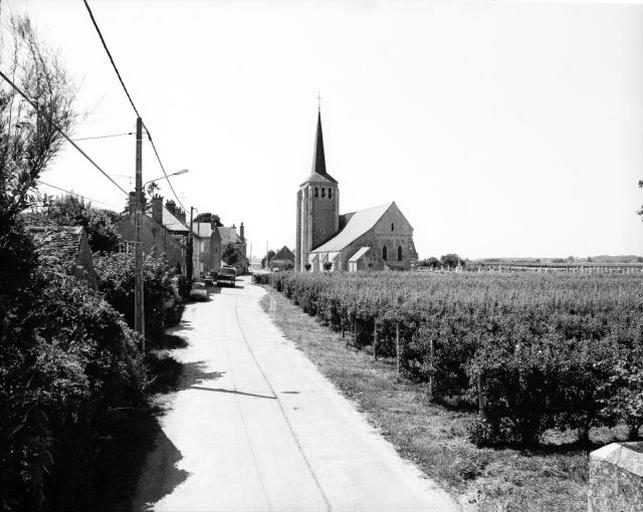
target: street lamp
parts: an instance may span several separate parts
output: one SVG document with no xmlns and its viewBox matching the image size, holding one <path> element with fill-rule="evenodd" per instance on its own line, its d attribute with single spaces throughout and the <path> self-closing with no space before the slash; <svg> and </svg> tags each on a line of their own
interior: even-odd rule
<svg viewBox="0 0 643 512">
<path fill-rule="evenodd" d="M 174 176 L 181 175 L 189 172 L 189 169 L 182 169 L 180 170 L 175 172 L 165 176 L 165 175 L 155 179 L 146 181 L 142 186 L 143 190 L 147 184 L 158 181 L 166 179 L 169 179 L 169 177 Z"/>
</svg>

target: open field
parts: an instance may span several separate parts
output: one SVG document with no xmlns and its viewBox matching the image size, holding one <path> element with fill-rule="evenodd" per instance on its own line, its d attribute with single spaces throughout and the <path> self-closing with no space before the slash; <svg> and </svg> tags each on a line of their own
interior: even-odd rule
<svg viewBox="0 0 643 512">
<path fill-rule="evenodd" d="M 586 504 L 587 451 L 612 439 L 633 436 L 640 425 L 641 410 L 635 404 L 641 385 L 640 353 L 642 335 L 642 277 L 629 275 L 455 275 L 391 273 L 367 276 L 282 274 L 272 283 L 321 323 L 297 310 L 297 306 L 273 291 L 269 303 L 275 321 L 345 394 L 352 397 L 404 456 L 415 460 L 430 477 L 435 478 L 481 510 L 585 510 Z"/>
</svg>

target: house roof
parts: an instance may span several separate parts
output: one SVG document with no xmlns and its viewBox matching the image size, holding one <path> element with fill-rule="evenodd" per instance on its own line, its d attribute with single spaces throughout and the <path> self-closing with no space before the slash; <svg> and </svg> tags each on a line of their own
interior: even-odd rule
<svg viewBox="0 0 643 512">
<path fill-rule="evenodd" d="M 81 226 L 29 226 L 27 229 L 36 241 L 36 248 L 39 252 L 56 257 L 63 263 L 70 263 L 75 265 L 80 250 L 82 238 L 84 234 L 84 228 Z"/>
<path fill-rule="evenodd" d="M 221 238 L 221 242 L 223 246 L 229 243 L 244 243 L 243 241 L 237 233 L 236 228 L 232 227 L 220 227 L 218 228 Z"/>
<path fill-rule="evenodd" d="M 323 140 L 323 136 L 321 120 L 321 113 L 318 109 L 318 116 L 315 143 L 311 173 L 308 179 L 304 183 L 312 181 L 325 181 L 337 184 L 335 179 L 327 173 L 325 159 L 325 154 Z"/>
<path fill-rule="evenodd" d="M 370 249 L 370 247 L 362 247 L 347 261 L 352 262 L 356 262 L 364 256 Z"/>
<path fill-rule="evenodd" d="M 371 229 L 394 203 L 389 203 L 350 214 L 350 218 L 344 228 L 335 237 L 310 252 L 329 252 L 340 251 Z"/>
<path fill-rule="evenodd" d="M 186 225 L 177 218 L 164 206 L 162 209 L 162 224 L 170 231 L 178 231 L 182 232 L 189 231 Z"/>
<path fill-rule="evenodd" d="M 286 246 L 284 246 L 274 255 L 272 259 L 273 261 L 278 260 L 287 260 L 294 261 L 295 256 L 293 252 Z"/>
</svg>

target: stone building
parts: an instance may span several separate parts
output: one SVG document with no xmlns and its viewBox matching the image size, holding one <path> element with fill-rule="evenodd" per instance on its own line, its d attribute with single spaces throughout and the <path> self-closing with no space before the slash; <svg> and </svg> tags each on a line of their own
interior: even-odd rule
<svg viewBox="0 0 643 512">
<path fill-rule="evenodd" d="M 346 270 L 351 271 L 393 269 L 409 269 L 417 257 L 413 240 L 413 228 L 394 202 L 355 212 L 339 215 L 339 182 L 327 172 L 326 165 L 320 112 L 318 112 L 317 129 L 311 175 L 300 186 L 297 196 L 297 208 L 296 257 L 295 264 L 296 270 L 305 270 L 309 264 L 313 271 L 325 270 Z"/>
</svg>

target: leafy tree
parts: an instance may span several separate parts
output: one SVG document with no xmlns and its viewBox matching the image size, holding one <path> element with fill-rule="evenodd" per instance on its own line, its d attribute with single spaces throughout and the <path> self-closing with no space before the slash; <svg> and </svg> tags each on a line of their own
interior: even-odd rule
<svg viewBox="0 0 643 512">
<path fill-rule="evenodd" d="M 48 202 L 45 211 L 40 214 L 41 220 L 44 224 L 53 224 L 63 226 L 73 226 L 77 225 L 85 227 L 88 235 L 88 241 L 90 248 L 93 252 L 117 252 L 121 238 L 116 228 L 116 222 L 119 215 L 112 211 L 92 208 L 90 203 L 72 195 L 68 195 L 63 197 L 54 199 Z"/>
<path fill-rule="evenodd" d="M 275 255 L 276 254 L 274 250 L 269 250 L 263 258 L 262 257 L 261 264 L 262 268 L 266 268 L 270 263 L 272 259 Z"/>
<path fill-rule="evenodd" d="M 211 212 L 199 213 L 195 218 L 195 222 L 210 223 L 214 222 L 217 227 L 222 227 L 223 225 L 218 215 L 210 213 Z"/>
<path fill-rule="evenodd" d="M 241 261 L 242 254 L 238 244 L 230 242 L 225 245 L 222 252 L 222 258 L 225 263 L 229 265 L 233 265 Z"/>
<path fill-rule="evenodd" d="M 439 268 L 441 265 L 441 261 L 434 257 L 430 257 L 425 259 L 418 262 L 418 265 L 422 267 L 435 268 Z"/>
<path fill-rule="evenodd" d="M 460 265 L 460 266 L 464 266 L 464 261 L 458 255 L 454 253 L 450 253 L 440 257 L 440 261 L 442 265 L 447 268 L 455 268 Z"/>
</svg>

